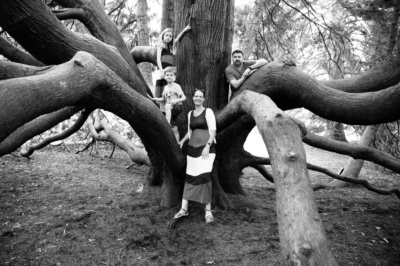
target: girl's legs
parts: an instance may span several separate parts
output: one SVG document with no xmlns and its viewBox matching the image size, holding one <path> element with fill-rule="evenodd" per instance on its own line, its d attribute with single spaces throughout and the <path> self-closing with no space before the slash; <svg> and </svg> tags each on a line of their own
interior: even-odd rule
<svg viewBox="0 0 400 266">
<path fill-rule="evenodd" d="M 173 126 L 172 129 L 172 130 L 177 141 L 178 143 L 180 139 L 179 138 L 179 132 L 177 126 Z"/>
<path fill-rule="evenodd" d="M 172 105 L 168 103 L 168 104 L 165 105 L 165 108 L 166 118 L 169 124 L 171 124 L 172 109 L 173 107 Z"/>
<path fill-rule="evenodd" d="M 214 218 L 212 214 L 211 205 L 211 203 L 207 203 L 205 206 L 205 219 L 206 223 L 210 223 L 213 222 Z"/>
</svg>

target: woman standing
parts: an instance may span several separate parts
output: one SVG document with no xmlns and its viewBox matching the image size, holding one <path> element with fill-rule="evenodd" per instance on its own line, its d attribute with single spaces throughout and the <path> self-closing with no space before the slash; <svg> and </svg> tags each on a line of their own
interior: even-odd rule
<svg viewBox="0 0 400 266">
<path fill-rule="evenodd" d="M 216 119 L 212 110 L 203 106 L 205 99 L 205 94 L 204 90 L 196 89 L 193 96 L 193 100 L 196 108 L 188 114 L 188 132 L 178 144 L 182 147 L 185 141 L 189 138 L 187 160 L 186 177 L 181 209 L 174 217 L 176 219 L 184 216 L 188 216 L 188 200 L 195 201 L 205 204 L 205 219 L 206 223 L 210 223 L 214 220 L 211 210 L 211 202 L 212 190 L 211 173 L 216 154 L 215 153 Z"/>
</svg>

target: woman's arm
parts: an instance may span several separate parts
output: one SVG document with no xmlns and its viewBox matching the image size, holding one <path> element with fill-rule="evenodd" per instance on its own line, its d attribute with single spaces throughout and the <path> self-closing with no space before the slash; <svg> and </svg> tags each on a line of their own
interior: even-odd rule
<svg viewBox="0 0 400 266">
<path fill-rule="evenodd" d="M 215 116 L 212 110 L 208 108 L 206 110 L 206 117 L 207 125 L 209 129 L 210 133 L 210 135 L 209 139 L 206 144 L 205 147 L 202 152 L 202 158 L 204 159 L 208 159 L 209 155 L 209 151 L 212 144 L 215 140 L 216 132 L 216 123 Z"/>
<path fill-rule="evenodd" d="M 186 141 L 187 140 L 189 139 L 189 132 L 187 132 L 185 136 L 183 136 L 185 137 L 181 139 L 178 143 L 180 147 L 181 149 L 183 145 Z"/>
</svg>

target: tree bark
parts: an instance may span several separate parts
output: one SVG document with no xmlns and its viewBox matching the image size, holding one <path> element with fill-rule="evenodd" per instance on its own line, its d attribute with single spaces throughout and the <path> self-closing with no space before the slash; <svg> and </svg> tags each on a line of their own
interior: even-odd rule
<svg viewBox="0 0 400 266">
<path fill-rule="evenodd" d="M 151 167 L 151 164 L 147 154 L 142 151 L 136 149 L 133 144 L 130 140 L 121 136 L 118 132 L 113 129 L 109 123 L 106 118 L 100 118 L 99 112 L 101 112 L 100 110 L 96 110 L 93 115 L 95 119 L 89 118 L 87 122 L 92 136 L 95 140 L 106 141 L 113 143 L 122 150 L 126 152 L 132 162 L 142 165 L 144 164 Z"/>
<path fill-rule="evenodd" d="M 206 90 L 206 96 L 205 106 L 215 110 L 217 109 L 219 101 L 226 102 L 228 97 L 227 90 L 225 99 L 219 99 L 221 96 L 219 91 L 222 84 L 228 85 L 224 73 L 225 68 L 230 62 L 230 55 L 232 40 L 233 6 L 233 1 L 229 0 L 225 1 L 189 1 L 180 0 L 174 1 L 175 13 L 175 32 L 179 32 L 190 23 L 192 29 L 182 40 L 177 48 L 176 64 L 178 72 L 179 82 L 184 91 L 187 96 L 191 96 L 196 88 Z M 194 106 L 190 98 L 184 104 L 184 113 L 188 113 Z M 182 117 L 185 124 L 188 117 Z"/>
<path fill-rule="evenodd" d="M 304 107 L 316 114 L 326 119 L 349 124 L 358 124 L 371 125 L 386 122 L 395 121 L 400 107 L 396 102 L 400 95 L 400 84 L 384 89 L 378 91 L 361 93 L 350 93 L 328 87 L 315 79 L 296 68 L 291 66 L 287 66 L 282 62 L 275 61 L 262 67 L 250 76 L 235 95 L 239 95 L 242 91 L 249 90 L 268 95 L 281 109 L 285 110 L 293 108 Z M 230 109 L 222 110 L 219 119 L 223 120 L 223 117 Z M 370 89 L 377 89 L 380 85 L 379 79 L 374 86 L 369 86 Z M 221 121 L 219 125 L 224 127 L 224 121 Z M 372 80 L 368 78 L 365 85 L 370 85 L 367 81 Z"/>
<path fill-rule="evenodd" d="M 137 6 L 136 10 L 137 18 L 138 40 L 138 45 L 145 46 L 149 46 L 149 18 L 147 13 L 148 9 L 147 0 L 138 0 L 136 4 Z M 145 63 L 138 64 L 139 69 L 146 82 L 147 85 L 154 91 L 152 76 L 152 65 L 149 63 L 143 62 Z"/>
<path fill-rule="evenodd" d="M 329 138 L 334 140 L 347 142 L 347 140 L 344 131 L 344 127 L 342 123 L 340 123 L 332 121 L 327 121 L 326 124 L 326 131 L 324 135 L 324 137 Z"/>
<path fill-rule="evenodd" d="M 99 1 L 83 0 L 57 0 L 56 2 L 60 3 L 62 6 L 67 7 L 76 8 L 82 11 L 83 15 L 80 20 L 89 30 L 92 35 L 101 41 L 112 46 L 116 48 L 132 70 L 137 74 L 139 74 L 139 71 L 122 37 L 116 24 L 110 20 L 103 7 Z"/>
<path fill-rule="evenodd" d="M 174 2 L 174 0 L 163 0 L 162 3 L 162 8 L 161 27 L 160 32 L 161 32 L 166 28 L 170 28 L 174 29 L 175 21 Z"/>
<path fill-rule="evenodd" d="M 130 87 L 145 95 L 147 87 L 142 77 L 133 73 L 140 73 L 135 64 L 130 65 L 121 56 L 115 47 L 106 44 L 91 36 L 72 32 L 63 25 L 43 2 L 39 1 L 30 1 L 26 0 L 16 1 L 6 0 L 0 2 L 0 25 L 21 45 L 27 50 L 37 59 L 46 64 L 56 64 L 63 63 L 69 60 L 79 51 L 86 51 L 91 53 L 105 64 L 121 77 Z M 129 57 L 132 59 L 128 51 Z"/>
<path fill-rule="evenodd" d="M 271 162 L 276 190 L 277 212 L 279 228 L 281 251 L 284 265 L 338 265 L 329 248 L 327 239 L 317 209 L 306 165 L 306 157 L 298 126 L 267 97 L 260 97 L 260 95 L 245 91 L 240 97 L 240 104 L 243 111 L 251 114 L 255 120 L 271 158 Z"/>
<path fill-rule="evenodd" d="M 225 192 L 233 194 L 246 194 L 242 187 L 239 179 L 242 173 L 243 168 L 247 167 L 246 160 L 245 160 L 248 154 L 243 147 L 248 134 L 255 127 L 254 119 L 248 116 L 243 116 L 235 123 L 225 130 L 222 131 L 218 136 L 217 141 L 218 145 L 217 146 L 218 174 L 220 183 Z"/>
<path fill-rule="evenodd" d="M 141 138 L 145 137 L 149 138 L 173 173 L 179 172 L 184 164 L 184 157 L 177 144 L 169 125 L 152 101 L 131 89 L 115 73 L 94 57 L 84 52 L 79 52 L 72 60 L 64 64 L 52 67 L 52 71 L 39 75 L 23 78 L 0 81 L 1 94 L 0 101 L 0 123 L 0 141 L 2 141 L 20 126 L 43 114 L 52 112 L 65 106 L 80 105 L 84 104 L 88 107 L 105 109 L 128 121 Z M 46 101 L 40 101 L 35 99 L 46 99 Z M 25 105 L 15 104 L 19 102 Z M 153 127 L 148 127 L 149 123 Z"/>
<path fill-rule="evenodd" d="M 0 156 L 13 152 L 17 149 L 24 143 L 35 136 L 40 134 L 50 129 L 55 126 L 62 121 L 68 119 L 76 113 L 80 111 L 83 108 L 79 106 L 72 107 L 66 107 L 52 113 L 45 115 L 43 115 L 27 123 L 16 130 L 6 138 L 2 141 L 0 141 Z"/>
<path fill-rule="evenodd" d="M 44 64 L 36 59 L 31 55 L 22 51 L 14 46 L 3 38 L 1 36 L 0 38 L 0 54 L 7 58 L 11 61 L 23 64 L 35 66 L 44 66 Z"/>
<path fill-rule="evenodd" d="M 74 124 L 69 128 L 63 132 L 54 136 L 50 137 L 39 143 L 35 145 L 33 145 L 29 147 L 25 150 L 21 150 L 20 154 L 24 157 L 28 157 L 33 154 L 34 151 L 42 148 L 46 146 L 52 142 L 59 140 L 62 140 L 68 137 L 79 130 L 84 123 L 85 123 L 86 119 L 90 114 L 93 110 L 91 109 L 87 109 L 82 111 L 82 112 Z"/>
</svg>

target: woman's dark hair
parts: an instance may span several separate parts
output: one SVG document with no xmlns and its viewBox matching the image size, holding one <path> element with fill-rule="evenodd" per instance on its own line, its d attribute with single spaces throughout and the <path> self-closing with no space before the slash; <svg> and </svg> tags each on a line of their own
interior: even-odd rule
<svg viewBox="0 0 400 266">
<path fill-rule="evenodd" d="M 198 91 L 202 92 L 203 94 L 204 99 L 206 97 L 205 92 L 205 90 L 201 89 L 197 89 L 197 87 L 194 91 L 192 96 L 194 97 L 195 93 Z"/>
</svg>

